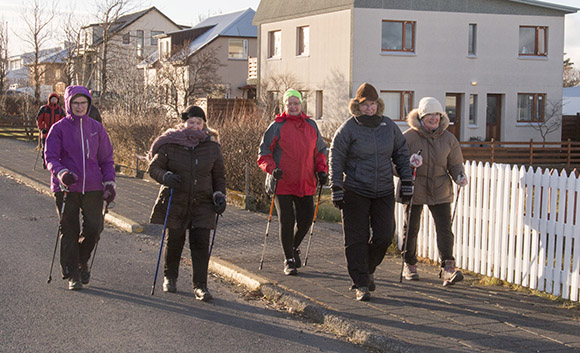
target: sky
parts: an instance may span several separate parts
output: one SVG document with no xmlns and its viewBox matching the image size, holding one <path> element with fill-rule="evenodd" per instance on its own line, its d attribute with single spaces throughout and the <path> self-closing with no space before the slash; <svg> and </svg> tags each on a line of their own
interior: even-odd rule
<svg viewBox="0 0 580 353">
<path fill-rule="evenodd" d="M 250 8 L 257 10 L 260 0 L 212 0 L 208 1 L 174 0 L 144 0 L 137 10 L 154 6 L 176 23 L 182 25 L 195 25 L 202 18 L 217 14 L 233 12 Z M 9 34 L 9 55 L 30 51 L 13 32 L 21 29 L 23 4 L 31 3 L 32 0 L 0 0 L 0 20 L 4 23 L 8 22 Z M 572 15 L 565 15 L 565 53 L 575 64 L 576 68 L 580 68 L 580 12 Z M 59 8 L 62 12 L 73 11 L 78 15 L 85 18 L 88 23 L 93 22 L 90 6 L 100 0 L 90 0 L 85 2 L 90 5 L 84 5 L 80 2 L 69 0 L 56 0 L 59 4 Z M 580 0 L 542 0 L 542 2 L 565 5 L 580 8 Z M 43 3 L 53 3 L 53 0 L 37 0 Z"/>
</svg>

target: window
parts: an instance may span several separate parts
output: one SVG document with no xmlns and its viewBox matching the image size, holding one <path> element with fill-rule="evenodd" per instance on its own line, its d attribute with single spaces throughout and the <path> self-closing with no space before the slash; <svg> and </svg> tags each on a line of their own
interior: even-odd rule
<svg viewBox="0 0 580 353">
<path fill-rule="evenodd" d="M 281 58 L 281 31 L 271 31 L 268 35 L 268 58 Z"/>
<path fill-rule="evenodd" d="M 248 39 L 229 39 L 228 44 L 228 59 L 247 59 L 248 55 Z"/>
<path fill-rule="evenodd" d="M 306 91 L 299 91 L 302 96 L 302 111 L 306 114 L 308 114 L 308 92 Z"/>
<path fill-rule="evenodd" d="M 305 26 L 301 27 L 297 27 L 297 55 L 300 56 L 308 56 L 309 54 L 309 26 Z"/>
<path fill-rule="evenodd" d="M 476 56 L 477 54 L 477 50 L 476 52 L 477 46 L 477 25 L 475 24 L 469 24 L 468 37 L 469 37 L 468 42 L 468 55 L 471 56 Z"/>
<path fill-rule="evenodd" d="M 268 105 L 274 110 L 274 114 L 280 114 L 284 109 L 282 105 L 282 95 L 277 91 L 268 91 Z"/>
<path fill-rule="evenodd" d="M 547 56 L 547 31 L 548 27 L 540 26 L 520 26 L 519 33 L 519 55 L 526 56 Z"/>
<path fill-rule="evenodd" d="M 126 45 L 126 44 L 130 44 L 130 32 L 126 32 L 128 33 L 123 34 L 122 39 L 122 43 Z"/>
<path fill-rule="evenodd" d="M 153 37 L 165 33 L 162 31 L 151 31 L 150 45 L 155 46 L 157 46 L 157 39 Z"/>
<path fill-rule="evenodd" d="M 545 105 L 545 94 L 530 94 L 525 93 L 521 94 L 518 94 L 518 122 L 540 122 L 544 121 Z"/>
<path fill-rule="evenodd" d="M 144 39 L 144 31 L 142 30 L 137 30 L 136 33 L 136 44 L 137 54 L 138 56 L 142 56 L 143 55 Z"/>
<path fill-rule="evenodd" d="M 476 94 L 471 94 L 469 97 L 469 124 L 472 125 L 477 125 L 477 117 L 478 99 L 478 95 Z"/>
<path fill-rule="evenodd" d="M 388 116 L 393 120 L 405 120 L 406 116 L 412 109 L 413 96 L 413 92 L 409 91 L 380 91 L 380 97 L 384 100 L 385 106 L 384 115 Z"/>
<path fill-rule="evenodd" d="M 315 119 L 322 119 L 323 115 L 323 91 L 321 90 L 317 90 L 316 93 L 316 104 Z"/>
<path fill-rule="evenodd" d="M 415 40 L 414 36 L 415 32 L 415 22 L 409 21 L 397 21 L 383 20 L 382 25 L 382 51 L 393 52 L 414 52 L 414 44 Z"/>
</svg>

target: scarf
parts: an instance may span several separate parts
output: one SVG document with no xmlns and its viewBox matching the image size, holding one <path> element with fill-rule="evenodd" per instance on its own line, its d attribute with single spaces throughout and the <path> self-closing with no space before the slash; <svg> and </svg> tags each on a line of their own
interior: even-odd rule
<svg viewBox="0 0 580 353">
<path fill-rule="evenodd" d="M 158 151 L 160 147 L 166 144 L 177 144 L 185 147 L 194 148 L 202 141 L 208 137 L 208 132 L 204 130 L 195 130 L 183 127 L 176 129 L 169 129 L 155 139 L 151 146 L 150 150 L 147 155 L 148 160 L 151 161 L 153 157 Z"/>
<path fill-rule="evenodd" d="M 382 116 L 375 115 L 371 116 L 365 115 L 360 115 L 362 116 L 355 117 L 356 121 L 360 124 L 366 127 L 374 128 L 378 126 L 382 122 L 383 118 Z"/>
</svg>

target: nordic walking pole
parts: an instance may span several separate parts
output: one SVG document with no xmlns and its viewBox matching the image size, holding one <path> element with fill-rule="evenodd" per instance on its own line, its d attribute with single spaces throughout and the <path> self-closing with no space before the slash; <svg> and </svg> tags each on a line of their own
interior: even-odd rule
<svg viewBox="0 0 580 353">
<path fill-rule="evenodd" d="M 454 221 L 457 209 L 459 196 L 462 188 L 461 185 L 458 189 L 455 201 L 454 209 L 453 214 L 451 220 L 450 227 L 452 226 Z"/>
<path fill-rule="evenodd" d="M 89 273 L 92 269 L 92 268 L 97 251 L 101 233 L 104 229 L 104 227 L 105 217 L 108 212 L 109 208 L 114 208 L 115 203 L 114 202 L 107 202 L 104 209 L 103 214 L 103 218 L 102 222 L 103 222 L 97 239 L 96 242 L 92 257 L 90 266 L 89 267 Z"/>
<path fill-rule="evenodd" d="M 162 253 L 163 245 L 167 226 L 167 222 L 171 204 L 171 202 L 173 194 L 173 188 L 171 188 L 170 191 L 170 195 L 169 197 L 167 209 L 165 217 L 160 246 L 157 263 L 156 267 L 155 276 L 153 282 L 151 294 L 153 296 L 154 294 L 158 272 L 159 265 Z"/>
<path fill-rule="evenodd" d="M 411 214 L 412 210 L 412 206 L 413 196 L 409 201 L 409 205 L 407 209 L 408 210 L 407 215 L 407 220 L 405 232 L 405 239 L 402 251 L 402 262 L 400 274 L 400 278 L 399 283 L 402 283 L 403 277 L 403 273 L 405 261 L 405 257 L 407 249 L 407 245 L 409 236 L 408 231 L 410 224 Z M 413 167 L 413 170 L 412 177 L 414 183 L 416 176 L 416 167 Z M 416 153 L 419 155 L 421 154 L 422 150 L 420 150 Z"/>
<path fill-rule="evenodd" d="M 273 211 L 278 183 L 276 180 L 275 184 L 274 191 L 272 198 L 271 205 L 268 218 L 268 221 L 265 234 L 263 248 L 259 266 L 259 270 L 262 270 L 266 249 L 267 240 Z"/>
<path fill-rule="evenodd" d="M 216 233 L 217 229 L 218 221 L 220 214 L 217 214 L 216 217 L 216 222 L 211 241 L 208 256 L 208 262 L 211 255 L 214 243 Z"/>
<path fill-rule="evenodd" d="M 62 229 L 62 221 L 66 202 L 68 191 L 64 191 L 63 201 L 61 206 L 61 210 L 59 216 L 59 227 L 58 227 L 56 239 L 53 253 L 51 265 L 49 275 L 47 282 L 48 283 L 50 283 L 52 279 L 52 272 L 55 258 L 58 245 L 59 236 L 60 236 Z"/>
<path fill-rule="evenodd" d="M 35 163 L 33 169 L 34 172 L 36 169 L 37 164 L 40 153 L 40 151 L 44 148 L 40 147 L 42 146 L 42 143 L 40 141 L 40 135 L 41 133 L 39 131 L 39 137 L 38 139 L 39 143 L 37 145 L 38 152 L 37 153 Z"/>
<path fill-rule="evenodd" d="M 312 224 L 308 242 L 304 264 L 304 266 L 307 266 L 309 251 L 313 234 L 313 232 L 316 220 L 321 198 L 322 187 L 324 186 L 320 185 L 318 195 L 317 201 L 316 205 Z"/>
</svg>

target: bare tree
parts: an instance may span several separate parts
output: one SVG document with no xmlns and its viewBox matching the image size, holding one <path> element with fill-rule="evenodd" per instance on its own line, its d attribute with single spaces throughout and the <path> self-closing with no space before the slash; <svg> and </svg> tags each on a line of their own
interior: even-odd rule
<svg viewBox="0 0 580 353">
<path fill-rule="evenodd" d="M 565 58 L 563 65 L 564 65 L 563 72 L 563 87 L 572 87 L 580 85 L 580 70 L 574 68 L 574 64 L 570 58 Z"/>
<path fill-rule="evenodd" d="M 8 37 L 7 28 L 0 22 L 0 92 L 4 91 L 6 84 L 6 77 L 8 70 L 8 50 L 7 52 L 8 44 Z"/>
<path fill-rule="evenodd" d="M 299 82 L 295 76 L 289 73 L 282 73 L 269 76 L 266 78 L 261 80 L 259 90 L 258 103 L 261 108 L 262 112 L 266 117 L 271 119 L 273 116 L 283 110 L 282 105 L 282 96 L 285 91 L 289 89 L 294 89 L 304 93 L 307 92 L 303 85 Z"/>
<path fill-rule="evenodd" d="M 32 69 L 32 77 L 34 85 L 34 99 L 39 102 L 40 96 L 41 77 L 44 73 L 45 69 L 41 68 L 39 62 L 42 50 L 52 38 L 52 30 L 51 25 L 56 16 L 56 10 L 58 4 L 55 0 L 48 5 L 40 3 L 40 0 L 31 0 L 29 7 L 23 10 L 22 17 L 26 30 L 24 33 L 16 33 L 17 37 L 21 39 L 31 47 L 33 51 L 33 61 L 30 65 Z"/>
<path fill-rule="evenodd" d="M 562 100 L 555 102 L 548 100 L 545 109 L 544 120 L 540 122 L 531 124 L 529 125 L 539 132 L 545 144 L 547 135 L 558 130 L 562 124 L 562 109 L 564 105 Z"/>
</svg>

